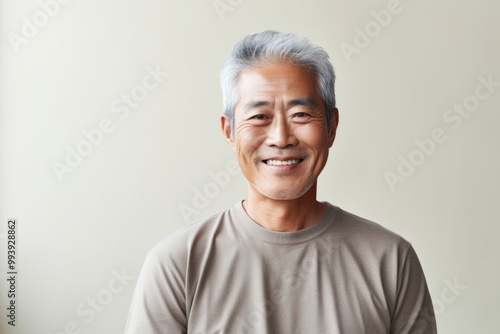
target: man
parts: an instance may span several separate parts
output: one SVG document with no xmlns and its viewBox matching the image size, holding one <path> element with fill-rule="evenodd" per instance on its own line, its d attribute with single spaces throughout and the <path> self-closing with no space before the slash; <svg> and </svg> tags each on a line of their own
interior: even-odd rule
<svg viewBox="0 0 500 334">
<path fill-rule="evenodd" d="M 341 333 L 346 334 L 369 333 L 436 333 L 434 313 L 423 273 L 415 252 L 406 240 L 376 224 L 346 212 L 326 202 L 316 200 L 317 179 L 327 161 L 329 149 L 334 141 L 339 118 L 335 103 L 333 69 L 324 50 L 293 34 L 266 31 L 245 37 L 235 46 L 222 71 L 221 80 L 225 110 L 221 118 L 222 131 L 231 148 L 235 151 L 242 171 L 248 181 L 248 198 L 225 211 L 186 227 L 164 239 L 149 252 L 137 284 L 125 333 L 147 334 L 152 333 Z"/>
</svg>

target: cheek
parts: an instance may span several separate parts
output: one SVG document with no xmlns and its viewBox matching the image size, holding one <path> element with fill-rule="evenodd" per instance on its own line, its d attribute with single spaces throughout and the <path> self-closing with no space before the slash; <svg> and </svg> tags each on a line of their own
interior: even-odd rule
<svg viewBox="0 0 500 334">
<path fill-rule="evenodd" d="M 255 131 L 255 129 L 244 127 L 242 127 L 235 132 L 237 154 L 241 156 L 245 156 L 247 160 L 251 158 L 248 156 L 254 154 L 259 148 L 262 141 L 262 133 L 259 131 Z"/>
<path fill-rule="evenodd" d="M 259 147 L 259 146 L 256 141 L 255 141 L 250 138 L 241 138 L 237 141 L 236 146 L 236 152 L 240 160 L 249 161 L 253 160 L 253 156 L 254 156 Z"/>
<path fill-rule="evenodd" d="M 301 142 L 311 150 L 319 161 L 316 162 L 319 162 L 327 159 L 329 151 L 329 146 L 328 137 L 325 130 L 317 127 L 314 131 L 304 131 L 301 135 Z"/>
<path fill-rule="evenodd" d="M 310 127 L 298 128 L 295 132 L 302 142 L 308 146 L 316 150 L 323 150 L 328 147 L 328 143 L 329 139 L 327 131 L 325 127 L 317 126 L 312 126 Z"/>
</svg>

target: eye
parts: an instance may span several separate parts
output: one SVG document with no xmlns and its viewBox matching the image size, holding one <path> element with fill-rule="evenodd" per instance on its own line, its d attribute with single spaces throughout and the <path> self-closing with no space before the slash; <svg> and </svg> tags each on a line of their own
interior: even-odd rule
<svg viewBox="0 0 500 334">
<path fill-rule="evenodd" d="M 269 123 L 270 119 L 269 115 L 265 114 L 256 114 L 249 117 L 248 120 L 251 123 L 249 124 L 260 125 L 264 125 Z"/>
<path fill-rule="evenodd" d="M 309 113 L 305 112 L 297 112 L 292 115 L 292 121 L 294 121 L 296 123 L 307 123 L 310 119 L 311 115 Z"/>
<path fill-rule="evenodd" d="M 266 116 L 262 114 L 257 114 L 259 115 L 255 115 L 251 117 L 250 118 L 250 119 L 263 120 L 267 117 Z"/>
<path fill-rule="evenodd" d="M 305 112 L 300 112 L 295 114 L 294 113 L 294 117 L 297 117 L 302 118 L 308 116 Z"/>
</svg>

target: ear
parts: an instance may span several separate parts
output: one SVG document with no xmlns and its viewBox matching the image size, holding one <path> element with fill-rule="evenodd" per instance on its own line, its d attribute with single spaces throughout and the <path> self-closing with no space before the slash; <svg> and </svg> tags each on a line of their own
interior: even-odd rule
<svg viewBox="0 0 500 334">
<path fill-rule="evenodd" d="M 223 114 L 222 114 L 220 118 L 221 125 L 221 129 L 226 140 L 232 149 L 235 150 L 233 138 L 232 134 L 231 123 L 227 115 Z"/>
<path fill-rule="evenodd" d="M 330 147 L 332 146 L 335 139 L 336 134 L 336 130 L 339 123 L 339 113 L 337 108 L 332 109 L 332 110 L 330 122 L 329 144 L 329 148 Z"/>
</svg>

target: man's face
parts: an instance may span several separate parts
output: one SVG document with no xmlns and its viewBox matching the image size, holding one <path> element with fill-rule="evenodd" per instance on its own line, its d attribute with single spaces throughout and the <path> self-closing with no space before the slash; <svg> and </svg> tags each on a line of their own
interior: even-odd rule
<svg viewBox="0 0 500 334">
<path fill-rule="evenodd" d="M 271 64 L 241 72 L 238 83 L 239 99 L 236 104 L 234 112 L 234 128 L 232 133 L 228 118 L 222 115 L 221 122 L 225 137 L 237 155 L 240 167 L 249 183 L 249 190 L 268 198 L 279 200 L 289 200 L 298 198 L 310 191 L 316 191 L 316 180 L 327 161 L 328 151 L 333 143 L 338 119 L 337 109 L 333 110 L 330 133 L 326 122 L 325 105 L 319 94 L 314 72 L 295 65 L 285 64 Z"/>
</svg>

